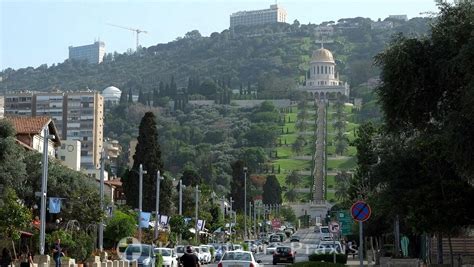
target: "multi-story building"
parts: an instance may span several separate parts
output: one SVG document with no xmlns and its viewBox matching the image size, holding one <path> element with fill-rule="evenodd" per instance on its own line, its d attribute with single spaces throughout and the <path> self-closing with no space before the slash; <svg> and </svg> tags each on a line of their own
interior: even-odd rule
<svg viewBox="0 0 474 267">
<path fill-rule="evenodd" d="M 62 144 L 61 145 L 59 149 L 58 147 L 57 154 L 58 158 L 62 163 L 64 165 L 67 167 L 76 171 L 80 171 L 81 165 L 81 142 L 78 140 L 65 140 L 60 143 Z"/>
<path fill-rule="evenodd" d="M 7 94 L 5 97 L 5 115 L 42 116 L 50 116 L 57 126 L 58 132 L 62 140 L 77 140 L 81 141 L 81 169 L 93 169 L 98 168 L 100 161 L 100 152 L 103 146 L 103 116 L 104 102 L 103 98 L 98 92 L 88 91 L 73 92 L 29 93 Z"/>
<path fill-rule="evenodd" d="M 34 105 L 33 97 L 34 93 L 29 91 L 22 91 L 24 92 L 12 93 L 13 94 L 7 93 L 4 98 L 4 110 L 5 114 L 24 116 L 33 116 L 33 110 L 32 106 Z"/>
<path fill-rule="evenodd" d="M 241 11 L 234 13 L 230 15 L 230 28 L 240 25 L 254 25 L 272 23 L 282 22 L 286 22 L 287 13 L 286 10 L 276 4 L 271 5 L 269 9 L 258 10 L 248 11 Z"/>
<path fill-rule="evenodd" d="M 92 44 L 88 45 L 80 46 L 77 47 L 69 46 L 69 59 L 81 60 L 85 60 L 89 63 L 94 64 L 98 64 L 102 62 L 105 55 L 105 43 L 100 41 L 97 41 Z"/>
<path fill-rule="evenodd" d="M 404 14 L 402 15 L 389 15 L 388 18 L 393 19 L 395 19 L 403 21 L 408 21 L 408 16 Z"/>
<path fill-rule="evenodd" d="M 0 96 L 0 119 L 4 117 L 4 97 L 2 96 Z"/>
</svg>

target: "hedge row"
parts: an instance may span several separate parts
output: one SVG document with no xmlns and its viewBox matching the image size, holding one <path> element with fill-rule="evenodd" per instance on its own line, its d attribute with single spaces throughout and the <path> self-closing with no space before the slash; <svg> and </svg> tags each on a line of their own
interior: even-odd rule
<svg viewBox="0 0 474 267">
<path fill-rule="evenodd" d="M 322 262 L 308 261 L 306 262 L 299 262 L 291 265 L 291 266 L 298 267 L 343 267 L 346 265 L 337 263 L 335 264 L 331 262 Z"/>
<path fill-rule="evenodd" d="M 333 255 L 335 254 L 312 254 L 308 256 L 309 260 L 309 261 L 318 262 L 325 261 L 323 262 L 332 263 L 333 261 Z M 336 254 L 336 263 L 346 264 L 347 260 L 347 256 L 344 254 Z"/>
</svg>

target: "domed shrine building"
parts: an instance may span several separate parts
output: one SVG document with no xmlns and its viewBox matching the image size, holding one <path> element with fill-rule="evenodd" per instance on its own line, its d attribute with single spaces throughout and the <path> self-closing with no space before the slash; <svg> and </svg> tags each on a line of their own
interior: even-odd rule
<svg viewBox="0 0 474 267">
<path fill-rule="evenodd" d="M 313 52 L 309 69 L 306 74 L 304 83 L 297 89 L 306 91 L 313 97 L 317 99 L 331 99 L 335 98 L 339 95 L 349 96 L 350 90 L 349 85 L 340 81 L 338 73 L 336 71 L 336 65 L 332 53 L 327 49 L 322 47 Z"/>
</svg>

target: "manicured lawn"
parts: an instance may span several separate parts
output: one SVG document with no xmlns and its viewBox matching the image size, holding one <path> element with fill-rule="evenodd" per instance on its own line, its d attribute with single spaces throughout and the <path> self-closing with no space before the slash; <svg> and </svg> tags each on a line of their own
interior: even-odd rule
<svg viewBox="0 0 474 267">
<path fill-rule="evenodd" d="M 327 166 L 328 170 L 347 170 L 354 169 L 356 166 L 356 161 L 354 157 L 350 157 L 352 158 L 342 159 L 328 159 Z"/>
<path fill-rule="evenodd" d="M 297 137 L 297 134 L 283 134 L 285 135 L 280 135 L 280 137 L 278 137 L 282 140 L 282 144 L 285 144 L 285 140 L 286 140 L 286 144 L 289 145 L 293 144 L 295 141 Z"/>
<path fill-rule="evenodd" d="M 333 175 L 327 175 L 326 178 L 326 183 L 329 188 L 329 184 L 330 186 L 331 184 L 333 189 L 335 186 L 335 176 Z"/>
<path fill-rule="evenodd" d="M 277 147 L 277 152 L 279 160 L 280 159 L 286 159 L 292 156 L 293 154 L 293 152 L 291 146 L 286 146 L 282 145 L 284 146 Z"/>
<path fill-rule="evenodd" d="M 279 165 L 280 165 L 282 172 L 286 171 L 297 170 L 301 170 L 308 169 L 312 166 L 311 165 L 310 161 L 303 160 L 287 159 L 279 159 L 274 161 L 274 165 L 277 167 Z"/>
</svg>

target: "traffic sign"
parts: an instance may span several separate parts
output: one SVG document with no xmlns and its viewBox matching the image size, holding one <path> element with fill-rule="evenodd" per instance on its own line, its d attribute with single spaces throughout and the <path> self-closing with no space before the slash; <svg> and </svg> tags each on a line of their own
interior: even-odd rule
<svg viewBox="0 0 474 267">
<path fill-rule="evenodd" d="M 351 210 L 351 214 L 354 220 L 355 220 L 359 222 L 363 222 L 369 219 L 371 214 L 371 209 L 369 205 L 363 201 L 358 201 L 352 205 Z"/>
<path fill-rule="evenodd" d="M 279 229 L 281 226 L 281 221 L 278 219 L 272 219 L 271 224 L 272 222 L 272 228 L 277 229 Z"/>
<path fill-rule="evenodd" d="M 339 211 L 338 212 L 338 219 L 340 226 L 341 230 L 341 234 L 346 236 L 352 234 L 353 219 L 352 218 L 349 210 L 341 210 Z"/>
<path fill-rule="evenodd" d="M 338 233 L 340 230 L 340 226 L 338 222 L 334 221 L 332 221 L 329 226 L 329 229 L 331 233 Z"/>
</svg>

